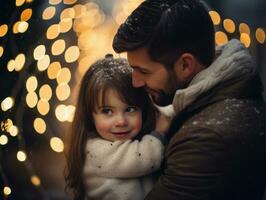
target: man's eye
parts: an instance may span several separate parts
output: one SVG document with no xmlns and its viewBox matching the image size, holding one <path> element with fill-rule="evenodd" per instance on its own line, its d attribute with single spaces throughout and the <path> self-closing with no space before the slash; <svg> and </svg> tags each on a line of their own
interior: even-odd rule
<svg viewBox="0 0 266 200">
<path fill-rule="evenodd" d="M 146 74 L 145 75 L 149 74 L 149 72 L 145 70 L 140 70 L 138 71 L 142 74 Z"/>
<path fill-rule="evenodd" d="M 126 108 L 126 112 L 134 112 L 138 110 L 138 108 L 133 106 L 128 107 Z"/>
<path fill-rule="evenodd" d="M 146 70 L 139 68 L 133 68 L 133 70 L 139 73 L 146 75 L 146 74 L 150 74 L 150 72 Z"/>
<path fill-rule="evenodd" d="M 113 113 L 112 109 L 108 108 L 103 108 L 101 111 L 101 113 L 108 115 L 111 115 Z"/>
</svg>

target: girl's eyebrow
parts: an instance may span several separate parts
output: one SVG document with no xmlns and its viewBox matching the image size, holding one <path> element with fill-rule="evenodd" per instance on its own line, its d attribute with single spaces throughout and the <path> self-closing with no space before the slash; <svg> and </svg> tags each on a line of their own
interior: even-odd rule
<svg viewBox="0 0 266 200">
<path fill-rule="evenodd" d="M 100 106 L 98 107 L 99 109 L 106 108 L 113 108 L 113 106 L 105 105 L 104 106 Z"/>
</svg>

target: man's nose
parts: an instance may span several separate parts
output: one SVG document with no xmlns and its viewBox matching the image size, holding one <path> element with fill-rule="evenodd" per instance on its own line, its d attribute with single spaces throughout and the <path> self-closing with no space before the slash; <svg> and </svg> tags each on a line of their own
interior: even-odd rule
<svg viewBox="0 0 266 200">
<path fill-rule="evenodd" d="M 138 73 L 133 70 L 132 75 L 132 81 L 133 87 L 137 87 L 135 88 L 140 87 L 146 86 L 145 85 L 145 83 Z"/>
<path fill-rule="evenodd" d="M 126 116 L 122 114 L 119 114 L 117 117 L 115 124 L 116 126 L 121 127 L 129 125 L 128 124 L 128 122 Z"/>
</svg>

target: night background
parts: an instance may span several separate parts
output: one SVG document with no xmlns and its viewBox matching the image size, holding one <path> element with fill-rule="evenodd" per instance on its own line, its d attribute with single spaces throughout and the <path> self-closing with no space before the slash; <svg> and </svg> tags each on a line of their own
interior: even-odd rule
<svg viewBox="0 0 266 200">
<path fill-rule="evenodd" d="M 109 53 L 114 53 L 111 46 L 113 37 L 118 27 L 125 19 L 143 0 L 97 0 L 93 1 L 63 0 L 0 0 L 0 135 L 0 199 L 25 200 L 66 200 L 71 199 L 71 194 L 65 190 L 65 184 L 63 175 L 65 164 L 64 150 L 65 146 L 65 138 L 75 110 L 75 102 L 81 78 L 91 63 Z M 250 51 L 265 88 L 266 84 L 266 43 L 265 39 L 266 29 L 266 0 L 231 0 L 207 1 L 212 19 L 216 29 L 216 45 L 222 45 L 232 38 L 240 39 Z"/>
</svg>

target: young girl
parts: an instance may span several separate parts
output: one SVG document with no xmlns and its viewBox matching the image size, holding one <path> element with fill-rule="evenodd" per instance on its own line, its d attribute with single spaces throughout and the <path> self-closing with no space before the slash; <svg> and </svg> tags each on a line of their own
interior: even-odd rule
<svg viewBox="0 0 266 200">
<path fill-rule="evenodd" d="M 125 59 L 114 59 L 110 55 L 105 58 L 98 61 L 91 66 L 82 79 L 75 115 L 72 126 L 70 137 L 70 144 L 68 148 L 67 161 L 67 174 L 66 176 L 67 186 L 73 189 L 75 199 L 124 200 L 142 200 L 152 187 L 152 173 L 159 169 L 163 157 L 164 143 L 164 133 L 168 130 L 169 122 L 166 118 L 160 116 L 155 129 L 153 132 L 155 117 L 155 111 L 145 90 L 140 88 L 132 88 L 131 69 Z"/>
</svg>

